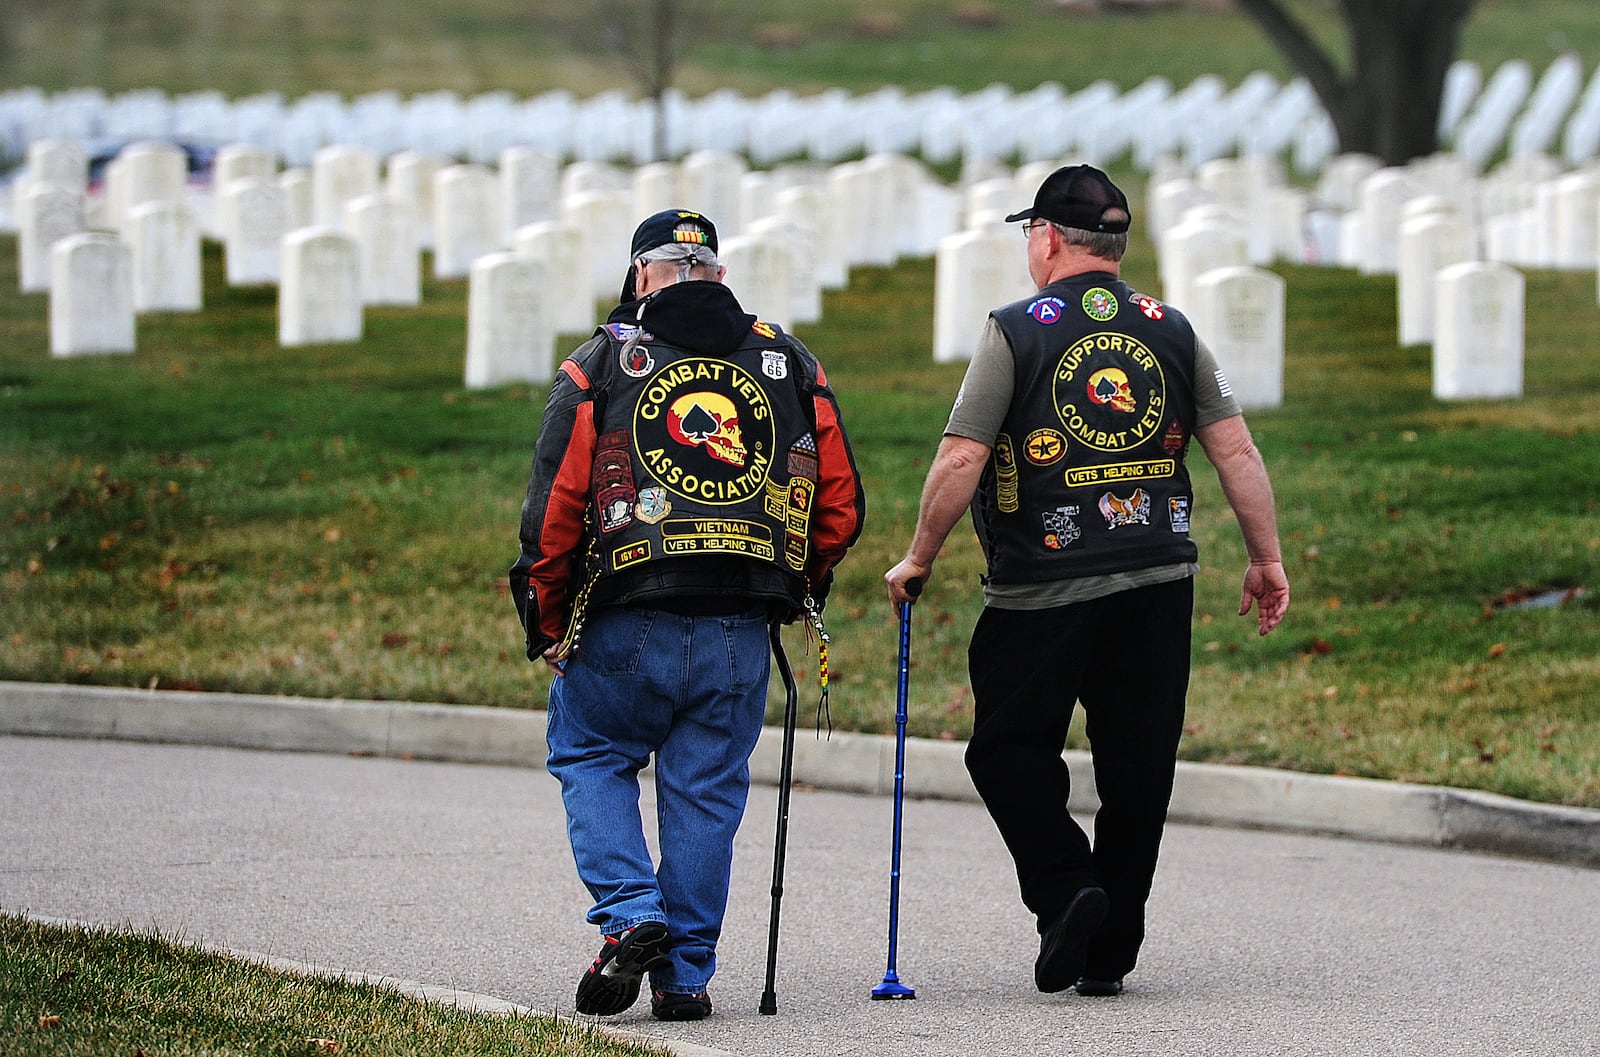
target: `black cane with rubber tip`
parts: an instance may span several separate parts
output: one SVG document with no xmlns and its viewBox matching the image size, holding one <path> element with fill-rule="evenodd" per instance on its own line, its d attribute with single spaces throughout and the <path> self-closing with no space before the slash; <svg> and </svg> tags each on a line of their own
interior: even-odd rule
<svg viewBox="0 0 1600 1057">
<path fill-rule="evenodd" d="M 900 982 L 897 973 L 897 945 L 905 750 L 911 631 L 911 601 L 900 605 L 900 639 L 896 722 L 897 734 L 891 869 L 887 968 L 883 981 L 871 990 L 872 1000 L 915 999 L 915 990 Z M 906 581 L 905 590 L 914 599 L 921 594 L 922 584 L 918 577 Z"/>
<path fill-rule="evenodd" d="M 780 772 L 774 859 L 765 988 L 759 1007 L 760 1015 L 774 1015 L 777 1011 L 775 988 L 777 950 L 792 774 L 793 753 L 797 718 L 797 687 L 781 641 L 780 624 L 775 621 L 769 626 L 772 650 L 786 689 L 786 703 Z"/>
</svg>

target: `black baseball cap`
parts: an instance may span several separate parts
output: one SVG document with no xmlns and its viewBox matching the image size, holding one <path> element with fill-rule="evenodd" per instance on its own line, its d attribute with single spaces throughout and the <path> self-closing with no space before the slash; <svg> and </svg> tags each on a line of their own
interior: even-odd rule
<svg viewBox="0 0 1600 1057">
<path fill-rule="evenodd" d="M 706 246 L 713 255 L 717 252 L 718 243 L 716 229 L 710 220 L 699 213 L 682 209 L 666 209 L 647 217 L 635 230 L 631 245 L 629 267 L 622 289 L 621 302 L 625 303 L 635 299 L 634 262 L 651 251 L 667 245 L 681 244 Z"/>
<path fill-rule="evenodd" d="M 1104 172 L 1090 165 L 1075 165 L 1060 168 L 1049 175 L 1039 187 L 1032 207 L 1005 217 L 1006 222 L 1037 218 L 1076 229 L 1116 234 L 1126 232 L 1131 225 L 1131 214 L 1126 197 Z M 1104 214 L 1113 209 L 1120 210 L 1122 215 L 1114 219 L 1106 219 Z"/>
</svg>

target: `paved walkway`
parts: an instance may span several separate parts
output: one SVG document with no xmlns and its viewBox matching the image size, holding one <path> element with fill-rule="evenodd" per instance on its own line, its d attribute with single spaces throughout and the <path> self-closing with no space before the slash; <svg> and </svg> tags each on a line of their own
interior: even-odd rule
<svg viewBox="0 0 1600 1057">
<path fill-rule="evenodd" d="M 982 808 L 969 801 L 908 800 L 898 971 L 918 999 L 887 1004 L 867 998 L 885 970 L 891 798 L 801 786 L 793 799 L 775 1017 L 756 1014 L 764 978 L 775 789 L 757 787 L 740 841 L 713 1019 L 696 1025 L 658 1025 L 642 1005 L 604 1023 L 650 1035 L 684 1054 L 913 1056 L 1032 1053 L 1121 1055 L 1378 1054 L 1599 1054 L 1600 870 L 1417 846 L 1210 826 L 1172 825 L 1158 876 L 1144 961 L 1121 998 L 1102 1000 L 1040 995 L 1030 985 L 1036 938 L 1018 900 L 1008 858 Z M 344 970 L 442 985 L 543 1011 L 571 1012 L 574 982 L 597 945 L 566 845 L 557 784 L 539 769 L 32 736 L 0 738 L 0 908 L 46 917 L 179 931 L 190 940 Z"/>
</svg>

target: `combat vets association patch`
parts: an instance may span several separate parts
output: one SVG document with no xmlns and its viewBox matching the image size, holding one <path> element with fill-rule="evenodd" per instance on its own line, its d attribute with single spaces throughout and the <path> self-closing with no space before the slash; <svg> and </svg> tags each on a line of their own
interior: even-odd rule
<svg viewBox="0 0 1600 1057">
<path fill-rule="evenodd" d="M 1090 318 L 1099 322 L 1108 322 L 1118 314 L 1118 305 L 1111 292 L 1103 288 L 1095 287 L 1087 291 L 1083 296 L 1082 305 L 1084 311 Z"/>
<path fill-rule="evenodd" d="M 1028 315 L 1041 325 L 1052 325 L 1056 323 L 1062 318 L 1065 302 L 1058 297 L 1045 297 L 1034 300 L 1027 308 Z"/>
<path fill-rule="evenodd" d="M 762 492 L 774 454 L 774 418 L 765 392 L 752 374 L 725 360 L 695 357 L 672 362 L 658 370 L 644 386 L 633 414 L 633 431 L 638 451 L 649 474 L 670 493 L 702 504 L 730 505 Z"/>
<path fill-rule="evenodd" d="M 772 350 L 762 350 L 762 370 L 765 375 L 776 380 L 781 380 L 787 377 L 788 373 L 787 356 L 780 350 Z"/>
</svg>

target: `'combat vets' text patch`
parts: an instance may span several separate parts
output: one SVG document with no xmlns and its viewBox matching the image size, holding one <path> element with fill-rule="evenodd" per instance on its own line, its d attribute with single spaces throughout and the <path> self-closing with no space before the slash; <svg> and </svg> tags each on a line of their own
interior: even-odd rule
<svg viewBox="0 0 1600 1057">
<path fill-rule="evenodd" d="M 1082 300 L 1082 306 L 1086 315 L 1097 322 L 1108 322 L 1118 314 L 1118 304 L 1111 292 L 1103 288 L 1095 287 L 1085 293 Z"/>
<path fill-rule="evenodd" d="M 1086 336 L 1066 349 L 1053 374 L 1053 392 L 1057 413 L 1069 436 L 1088 447 L 1104 451 L 1125 451 L 1139 445 L 1163 425 L 1166 410 L 1164 373 L 1156 356 L 1146 345 L 1129 336 L 1108 331 Z"/>
<path fill-rule="evenodd" d="M 764 390 L 752 375 L 728 361 L 708 358 L 687 358 L 665 365 L 645 385 L 634 410 L 634 438 L 645 467 L 669 492 L 700 503 L 730 506 L 760 493 L 768 477 L 775 441 L 773 414 Z"/>
</svg>

